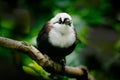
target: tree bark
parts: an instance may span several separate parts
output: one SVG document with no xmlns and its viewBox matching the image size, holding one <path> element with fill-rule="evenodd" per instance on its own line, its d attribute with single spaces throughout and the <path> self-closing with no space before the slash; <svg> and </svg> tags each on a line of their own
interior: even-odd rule
<svg viewBox="0 0 120 80">
<path fill-rule="evenodd" d="M 65 66 L 65 70 L 63 73 L 62 66 L 60 64 L 56 63 L 53 61 L 49 59 L 49 57 L 44 55 L 38 50 L 33 46 L 25 42 L 21 41 L 13 40 L 8 38 L 0 37 L 0 46 L 3 47 L 11 49 L 20 51 L 24 52 L 28 55 L 34 60 L 48 72 L 57 74 L 64 75 L 70 77 L 76 78 L 80 80 L 94 80 L 94 79 L 88 72 L 87 68 L 81 66 L 77 67 L 73 67 Z M 81 77 L 85 77 L 84 79 Z"/>
</svg>

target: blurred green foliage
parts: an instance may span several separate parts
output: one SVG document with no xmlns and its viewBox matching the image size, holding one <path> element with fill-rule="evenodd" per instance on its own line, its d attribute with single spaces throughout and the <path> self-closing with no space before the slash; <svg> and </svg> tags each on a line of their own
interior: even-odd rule
<svg viewBox="0 0 120 80">
<path fill-rule="evenodd" d="M 45 23 L 47 21 L 53 17 L 56 13 L 62 12 L 66 12 L 70 14 L 72 16 L 74 25 L 77 31 L 78 37 L 80 41 L 77 46 L 73 53 L 68 56 L 67 57 L 67 65 L 74 66 L 83 65 L 87 66 L 93 76 L 95 76 L 96 80 L 119 80 L 120 77 L 118 75 L 120 71 L 119 67 L 120 65 L 120 54 L 119 56 L 120 42 L 119 38 L 120 32 L 120 6 L 118 1 L 116 0 L 0 0 L 0 36 L 2 36 L 10 38 L 17 40 L 25 41 L 30 43 L 36 47 L 36 38 L 40 30 Z M 32 75 L 40 75 L 44 76 L 43 71 L 44 74 L 44 70 L 28 57 L 24 57 L 27 55 L 19 55 L 19 52 L 9 50 L 9 49 L 4 48 L 0 47 L 0 63 L 4 57 L 5 61 L 6 59 L 10 63 L 14 63 L 14 66 L 19 64 L 19 67 Z M 29 66 L 29 64 L 34 64 L 34 67 Z M 0 76 L 4 73 L 0 71 Z M 64 80 L 69 80 L 65 76 Z M 37 80 L 42 80 L 39 78 L 37 78 Z M 8 67 L 4 67 L 5 69 L 10 66 L 6 66 Z M 11 69 L 12 72 L 15 69 Z M 6 75 L 7 70 L 6 72 L 3 70 Z M 36 64 L 38 66 L 35 68 Z M 39 73 L 40 68 L 41 72 Z M 1 62 L 0 65 L 2 65 Z M 29 79 L 28 76 L 27 79 Z"/>
</svg>

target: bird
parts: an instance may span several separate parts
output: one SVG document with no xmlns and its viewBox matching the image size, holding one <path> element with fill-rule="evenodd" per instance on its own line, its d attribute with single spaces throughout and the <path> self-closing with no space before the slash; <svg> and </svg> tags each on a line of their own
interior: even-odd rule
<svg viewBox="0 0 120 80">
<path fill-rule="evenodd" d="M 36 38 L 37 42 L 38 50 L 43 54 L 48 55 L 46 56 L 50 57 L 50 59 L 57 63 L 62 64 L 60 65 L 64 65 L 66 64 L 66 60 L 65 57 L 71 53 L 72 53 L 75 48 L 77 43 L 76 44 L 77 40 L 77 34 L 75 29 L 73 25 L 72 17 L 67 13 L 63 12 L 57 14 L 56 15 L 44 24 L 42 28 L 38 34 L 37 39 Z"/>
</svg>

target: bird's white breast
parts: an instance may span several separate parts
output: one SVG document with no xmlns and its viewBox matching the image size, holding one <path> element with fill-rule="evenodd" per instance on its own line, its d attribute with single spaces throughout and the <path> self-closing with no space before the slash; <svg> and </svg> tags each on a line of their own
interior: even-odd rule
<svg viewBox="0 0 120 80">
<path fill-rule="evenodd" d="M 74 30 L 72 27 L 69 27 L 67 31 L 66 29 L 66 33 L 62 34 L 62 33 L 56 30 L 56 28 L 53 28 L 49 33 L 49 42 L 54 46 L 62 48 L 68 48 L 69 47 L 75 42 L 76 38 Z"/>
</svg>

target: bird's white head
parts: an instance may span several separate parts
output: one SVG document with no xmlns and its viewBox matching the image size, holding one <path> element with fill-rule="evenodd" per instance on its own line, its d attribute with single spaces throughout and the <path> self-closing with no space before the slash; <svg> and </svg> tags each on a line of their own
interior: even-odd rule
<svg viewBox="0 0 120 80">
<path fill-rule="evenodd" d="M 76 40 L 76 36 L 72 21 L 72 19 L 70 15 L 66 13 L 58 13 L 57 15 L 50 20 L 50 24 L 52 27 L 50 32 L 49 33 L 49 40 L 51 44 L 52 42 L 52 45 L 63 48 L 64 47 L 68 47 L 72 45 L 75 41 Z"/>
<path fill-rule="evenodd" d="M 63 25 L 63 24 L 71 26 L 72 22 L 72 19 L 70 15 L 66 13 L 59 13 L 49 21 L 53 24 L 59 24 Z"/>
<path fill-rule="evenodd" d="M 67 30 L 68 32 L 70 28 L 73 28 L 73 24 L 72 19 L 70 15 L 66 13 L 58 13 L 57 15 L 50 20 L 50 22 L 53 28 L 54 28 L 60 32 L 63 33 L 67 33 Z"/>
</svg>

